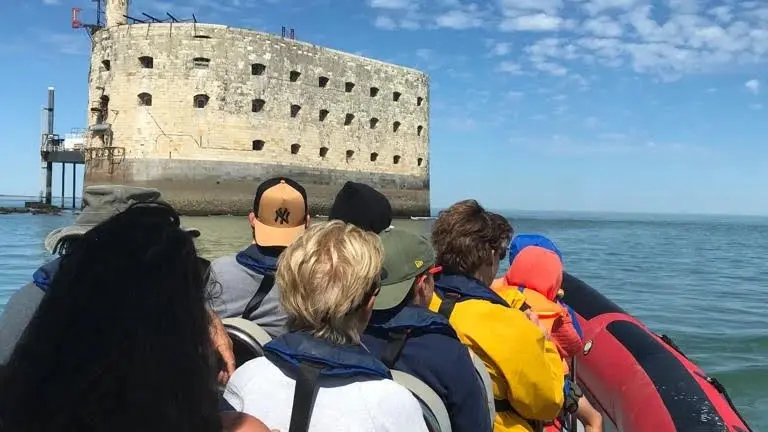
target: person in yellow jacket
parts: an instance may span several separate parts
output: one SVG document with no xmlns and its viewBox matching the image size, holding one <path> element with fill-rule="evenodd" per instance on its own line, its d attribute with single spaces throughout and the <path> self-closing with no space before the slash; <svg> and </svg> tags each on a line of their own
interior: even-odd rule
<svg viewBox="0 0 768 432">
<path fill-rule="evenodd" d="M 487 211 L 474 200 L 465 200 L 457 203 L 440 213 L 432 228 L 432 240 L 438 263 L 444 271 L 435 277 L 435 293 L 428 308 L 447 317 L 463 343 L 484 361 L 491 377 L 496 405 L 494 432 L 533 432 L 540 428 L 541 423 L 556 418 L 564 401 L 564 378 L 561 360 L 557 350 L 535 317 L 510 306 L 506 300 L 489 288 L 507 248 L 499 245 L 497 227 Z"/>
</svg>

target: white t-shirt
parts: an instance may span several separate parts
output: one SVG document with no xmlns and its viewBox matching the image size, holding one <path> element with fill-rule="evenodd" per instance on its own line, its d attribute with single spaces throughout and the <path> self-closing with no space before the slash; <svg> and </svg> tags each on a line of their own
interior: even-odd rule
<svg viewBox="0 0 768 432">
<path fill-rule="evenodd" d="M 420 405 L 410 391 L 393 381 L 386 379 L 373 379 L 321 377 L 309 428 L 309 432 L 427 432 Z M 227 386 L 224 397 L 235 409 L 255 416 L 270 428 L 285 432 L 289 430 L 295 385 L 295 381 L 264 357 L 259 357 L 244 364 L 235 371 Z"/>
</svg>

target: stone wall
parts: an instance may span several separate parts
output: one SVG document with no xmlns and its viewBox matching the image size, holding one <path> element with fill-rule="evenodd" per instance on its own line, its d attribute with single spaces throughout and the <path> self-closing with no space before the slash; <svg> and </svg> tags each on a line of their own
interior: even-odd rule
<svg viewBox="0 0 768 432">
<path fill-rule="evenodd" d="M 427 76 L 422 72 L 268 34 L 210 24 L 152 24 L 119 25 L 95 32 L 89 79 L 89 124 L 111 124 L 111 131 L 90 133 L 88 147 L 120 147 L 121 162 L 131 166 L 131 176 L 150 183 L 169 176 L 144 167 L 157 167 L 167 160 L 198 162 L 184 165 L 191 170 L 204 170 L 207 177 L 212 166 L 226 167 L 230 163 L 251 163 L 256 172 L 271 164 L 304 172 L 346 172 L 348 178 L 411 178 L 398 188 L 421 190 L 426 184 L 426 193 L 417 194 L 427 202 L 414 203 L 414 207 L 429 208 L 429 89 Z M 87 163 L 86 184 L 99 180 L 114 182 L 116 163 Z M 343 173 L 332 177 L 342 179 Z"/>
</svg>

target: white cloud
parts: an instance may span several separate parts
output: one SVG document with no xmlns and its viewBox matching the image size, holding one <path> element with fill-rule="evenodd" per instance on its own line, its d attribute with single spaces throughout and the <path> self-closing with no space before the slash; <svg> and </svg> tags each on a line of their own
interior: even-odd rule
<svg viewBox="0 0 768 432">
<path fill-rule="evenodd" d="M 536 14 L 519 16 L 505 19 L 500 25 L 500 30 L 505 31 L 552 31 L 557 30 L 564 24 L 564 20 L 558 16 L 549 15 L 545 13 L 538 13 Z"/>
<path fill-rule="evenodd" d="M 369 5 L 374 8 L 389 9 L 410 9 L 415 2 L 411 0 L 370 0 Z"/>
<path fill-rule="evenodd" d="M 596 15 L 604 11 L 614 10 L 625 11 L 630 9 L 642 0 L 588 0 L 582 7 L 591 15 Z"/>
<path fill-rule="evenodd" d="M 552 62 L 546 61 L 534 61 L 534 67 L 539 70 L 550 74 L 554 76 L 563 76 L 567 74 L 568 70 L 564 67 L 558 64 Z"/>
<path fill-rule="evenodd" d="M 480 27 L 483 23 L 476 5 L 471 5 L 464 9 L 454 9 L 444 13 L 436 17 L 435 21 L 438 27 L 457 29 L 466 29 Z"/>
<path fill-rule="evenodd" d="M 502 32 L 528 32 L 519 45 L 528 58 L 518 59 L 519 64 L 527 64 L 526 60 L 550 73 L 579 69 L 579 65 L 591 67 L 627 68 L 637 73 L 657 76 L 666 82 L 690 74 L 697 74 L 768 63 L 768 5 L 765 1 L 729 0 L 706 2 L 699 0 L 521 0 L 495 0 L 488 2 L 469 0 L 367 0 L 368 5 L 374 8 L 375 26 L 384 29 L 446 29 L 495 28 Z M 505 56 L 514 53 L 509 43 L 492 41 L 488 45 L 487 57 Z"/>
<path fill-rule="evenodd" d="M 499 64 L 498 69 L 500 71 L 515 75 L 522 74 L 522 69 L 520 65 L 514 62 L 510 61 L 504 61 Z"/>
<path fill-rule="evenodd" d="M 508 16 L 518 16 L 532 11 L 536 12 L 538 11 L 553 15 L 557 14 L 559 10 L 563 7 L 563 0 L 500 0 L 500 7 L 503 15 Z"/>
<path fill-rule="evenodd" d="M 43 0 L 43 4 L 48 5 L 57 5 L 61 4 L 61 0 Z"/>
<path fill-rule="evenodd" d="M 377 16 L 374 23 L 375 27 L 382 29 L 389 30 L 393 30 L 397 28 L 397 23 L 391 18 L 387 16 Z"/>
<path fill-rule="evenodd" d="M 490 53 L 491 56 L 502 56 L 506 55 L 510 53 L 512 48 L 512 43 L 506 42 L 500 42 L 492 45 Z"/>
<path fill-rule="evenodd" d="M 729 22 L 733 19 L 733 15 L 731 7 L 724 5 L 714 7 L 708 10 L 707 13 L 712 16 L 716 18 L 719 22 L 725 24 Z"/>
<path fill-rule="evenodd" d="M 620 24 L 607 16 L 599 16 L 599 17 L 590 19 L 584 22 L 582 26 L 583 29 L 596 36 L 603 37 L 618 37 L 622 35 L 623 31 Z"/>
<path fill-rule="evenodd" d="M 744 84 L 747 90 L 752 93 L 756 95 L 759 94 L 761 85 L 759 81 L 756 79 L 751 79 Z"/>
<path fill-rule="evenodd" d="M 520 91 L 511 91 L 507 93 L 507 96 L 511 99 L 519 99 L 525 96 L 525 93 Z"/>
</svg>

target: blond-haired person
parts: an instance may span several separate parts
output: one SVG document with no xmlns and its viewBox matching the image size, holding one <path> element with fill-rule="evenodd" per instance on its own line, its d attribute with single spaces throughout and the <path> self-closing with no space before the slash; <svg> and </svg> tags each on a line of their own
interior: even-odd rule
<svg viewBox="0 0 768 432">
<path fill-rule="evenodd" d="M 281 290 L 280 302 L 288 317 L 288 332 L 265 345 L 265 356 L 249 361 L 236 370 L 228 385 L 224 398 L 238 410 L 256 416 L 273 428 L 286 432 L 290 430 L 324 431 L 427 431 L 419 404 L 408 390 L 393 381 L 387 368 L 360 344 L 360 337 L 370 318 L 375 298 L 380 289 L 380 275 L 383 258 L 382 246 L 378 236 L 338 220 L 326 224 L 313 226 L 283 252 L 278 262 L 276 278 Z"/>
</svg>

